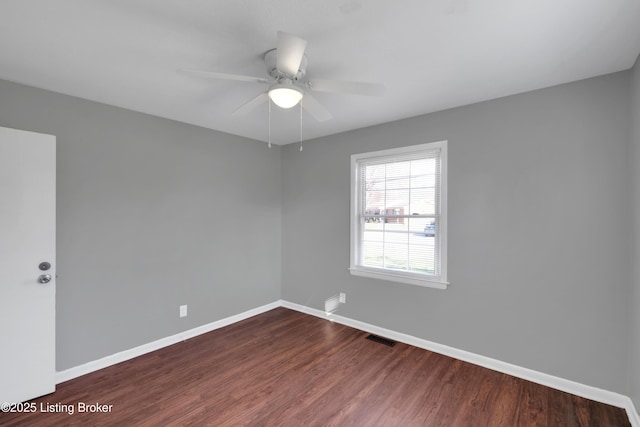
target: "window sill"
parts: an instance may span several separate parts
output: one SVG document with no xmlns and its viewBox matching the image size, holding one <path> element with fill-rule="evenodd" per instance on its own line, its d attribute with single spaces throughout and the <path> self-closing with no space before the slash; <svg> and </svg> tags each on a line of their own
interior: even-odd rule
<svg viewBox="0 0 640 427">
<path fill-rule="evenodd" d="M 377 271 L 352 267 L 348 269 L 352 275 L 363 277 L 396 282 L 418 286 L 446 290 L 449 284 L 448 282 L 435 279 L 429 279 L 417 277 L 410 277 L 401 273 L 395 274 L 393 272 L 381 271 Z"/>
</svg>

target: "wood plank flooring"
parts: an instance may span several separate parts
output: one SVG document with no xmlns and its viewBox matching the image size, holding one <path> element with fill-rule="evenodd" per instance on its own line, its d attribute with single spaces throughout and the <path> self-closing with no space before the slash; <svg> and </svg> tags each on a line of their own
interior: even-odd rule
<svg viewBox="0 0 640 427">
<path fill-rule="evenodd" d="M 630 426 L 624 409 L 595 402 L 401 343 L 391 347 L 365 339 L 368 333 L 283 308 L 279 308 L 221 329 L 58 385 L 57 392 L 32 401 L 38 407 L 35 413 L 0 413 L 0 426 L 163 426 L 167 425 L 260 426 L 611 426 Z M 82 404 L 112 405 L 109 413 L 77 412 Z M 71 408 L 73 412 L 42 412 L 43 407 L 54 409 Z"/>
</svg>

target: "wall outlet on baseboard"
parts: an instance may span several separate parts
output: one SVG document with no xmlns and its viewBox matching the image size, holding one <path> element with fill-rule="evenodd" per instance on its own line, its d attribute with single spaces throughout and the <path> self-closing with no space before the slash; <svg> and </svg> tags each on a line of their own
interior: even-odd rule
<svg viewBox="0 0 640 427">
<path fill-rule="evenodd" d="M 342 303 L 346 303 L 346 293 L 340 293 L 339 296 L 339 302 Z"/>
<path fill-rule="evenodd" d="M 187 317 L 187 305 L 181 305 L 179 308 L 179 315 L 182 319 L 182 317 Z"/>
</svg>

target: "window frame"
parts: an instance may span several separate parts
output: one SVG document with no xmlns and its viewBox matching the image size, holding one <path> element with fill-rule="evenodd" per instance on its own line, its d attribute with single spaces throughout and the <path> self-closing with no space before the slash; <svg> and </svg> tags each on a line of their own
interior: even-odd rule
<svg viewBox="0 0 640 427">
<path fill-rule="evenodd" d="M 349 270 L 352 275 L 439 289 L 446 289 L 449 283 L 447 279 L 447 200 L 448 140 L 441 141 L 351 155 L 351 183 L 350 232 L 350 265 Z M 389 163 L 400 157 L 421 152 L 432 152 L 439 149 L 440 173 L 439 191 L 437 190 L 440 201 L 439 205 L 440 211 L 435 214 L 439 217 L 438 228 L 438 241 L 439 245 L 436 268 L 437 275 L 399 270 L 381 267 L 364 266 L 360 264 L 361 232 L 360 205 L 362 201 L 360 194 L 360 173 L 359 162 L 367 159 L 388 157 Z"/>
</svg>

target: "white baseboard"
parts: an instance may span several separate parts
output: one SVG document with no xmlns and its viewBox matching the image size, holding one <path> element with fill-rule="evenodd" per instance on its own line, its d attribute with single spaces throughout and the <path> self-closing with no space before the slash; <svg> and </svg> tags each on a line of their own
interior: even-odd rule
<svg viewBox="0 0 640 427">
<path fill-rule="evenodd" d="M 328 314 L 320 310 L 283 300 L 279 300 L 241 313 L 124 351 L 56 373 L 55 379 L 56 383 L 61 383 L 142 355 L 185 340 L 229 325 L 279 307 L 284 307 L 398 341 L 477 365 L 586 398 L 625 409 L 633 427 L 640 427 L 640 417 L 631 399 L 627 396 L 550 375 L 466 351 L 433 342 L 366 323 L 335 314 Z"/>
<path fill-rule="evenodd" d="M 56 384 L 70 380 L 78 377 L 119 363 L 197 336 L 229 325 L 265 312 L 281 306 L 281 301 L 277 301 L 204 325 L 164 338 L 93 361 L 62 371 L 56 372 L 55 379 Z"/>
<path fill-rule="evenodd" d="M 639 427 L 640 425 L 640 416 L 637 411 L 631 399 L 627 397 L 627 406 L 625 406 L 626 411 L 628 415 L 630 422 L 633 427 Z"/>
<path fill-rule="evenodd" d="M 283 307 L 328 320 L 400 342 L 448 356 L 513 376 L 579 396 L 596 401 L 625 409 L 633 427 L 640 427 L 640 419 L 631 399 L 624 395 L 594 387 L 515 365 L 484 356 L 451 347 L 426 340 L 334 314 L 328 314 L 323 311 L 283 300 L 281 302 Z"/>
</svg>

